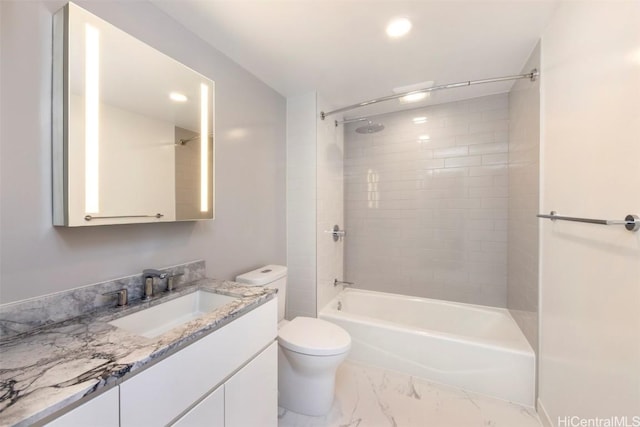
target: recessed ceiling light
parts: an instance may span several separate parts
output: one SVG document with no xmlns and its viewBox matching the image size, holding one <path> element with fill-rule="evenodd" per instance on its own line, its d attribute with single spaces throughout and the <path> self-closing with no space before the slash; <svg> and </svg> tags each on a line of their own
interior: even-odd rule
<svg viewBox="0 0 640 427">
<path fill-rule="evenodd" d="M 177 92 L 172 92 L 169 94 L 169 98 L 174 101 L 179 102 L 185 102 L 188 100 L 187 96 L 181 93 Z"/>
<path fill-rule="evenodd" d="M 420 135 L 418 139 L 420 140 L 418 141 L 425 141 L 430 139 L 430 136 L 428 135 Z"/>
<path fill-rule="evenodd" d="M 419 124 L 426 123 L 427 121 L 427 117 L 421 116 L 423 117 L 416 117 L 412 119 L 414 124 Z"/>
<path fill-rule="evenodd" d="M 411 30 L 412 26 L 411 22 L 406 18 L 395 18 L 387 25 L 386 30 L 387 35 L 392 38 L 396 38 L 401 37 L 407 34 Z"/>
</svg>

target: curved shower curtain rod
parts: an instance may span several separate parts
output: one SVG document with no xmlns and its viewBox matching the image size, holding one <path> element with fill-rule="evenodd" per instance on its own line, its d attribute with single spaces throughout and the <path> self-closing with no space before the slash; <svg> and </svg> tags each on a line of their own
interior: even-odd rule
<svg viewBox="0 0 640 427">
<path fill-rule="evenodd" d="M 469 86 L 473 85 L 521 79 L 528 79 L 532 82 L 536 80 L 539 75 L 539 71 L 535 68 L 531 72 L 524 74 L 470 81 L 446 84 L 392 95 L 387 96 L 366 101 L 351 105 L 327 112 L 321 111 L 320 116 L 323 121 L 327 116 L 338 113 L 366 106 L 385 101 L 392 100 L 415 94 L 432 92 L 438 90 Z"/>
</svg>

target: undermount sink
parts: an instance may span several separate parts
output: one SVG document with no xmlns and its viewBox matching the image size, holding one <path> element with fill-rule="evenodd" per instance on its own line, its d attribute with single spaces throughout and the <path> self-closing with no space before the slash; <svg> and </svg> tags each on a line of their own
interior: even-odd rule
<svg viewBox="0 0 640 427">
<path fill-rule="evenodd" d="M 237 299 L 229 296 L 199 290 L 192 293 L 111 321 L 109 324 L 138 335 L 150 338 L 156 337 L 174 328 L 215 310 Z"/>
</svg>

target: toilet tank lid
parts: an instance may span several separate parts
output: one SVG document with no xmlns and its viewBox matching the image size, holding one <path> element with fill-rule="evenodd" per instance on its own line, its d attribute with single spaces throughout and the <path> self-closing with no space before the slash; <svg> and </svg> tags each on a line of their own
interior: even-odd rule
<svg viewBox="0 0 640 427">
<path fill-rule="evenodd" d="M 266 265 L 266 266 L 259 268 L 237 276 L 235 281 L 237 282 L 254 286 L 261 286 L 266 285 L 286 276 L 287 274 L 287 267 L 278 265 Z"/>
</svg>

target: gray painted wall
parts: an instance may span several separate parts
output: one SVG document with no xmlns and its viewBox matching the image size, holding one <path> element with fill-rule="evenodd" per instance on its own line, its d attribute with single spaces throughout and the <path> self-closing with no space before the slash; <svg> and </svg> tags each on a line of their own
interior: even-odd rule
<svg viewBox="0 0 640 427">
<path fill-rule="evenodd" d="M 286 263 L 285 216 L 285 138 L 286 106 L 284 98 L 148 2 L 77 2 L 83 7 L 197 71 L 216 81 L 216 217 L 215 221 L 111 226 L 76 229 L 53 228 L 52 224 L 51 177 L 51 51 L 52 14 L 64 5 L 64 1 L 4 1 L 0 2 L 0 68 L 0 302 L 5 303 L 59 291 L 139 272 L 144 268 L 169 266 L 191 260 L 205 259 L 209 277 L 232 278 L 237 274 L 267 263 Z"/>
</svg>

